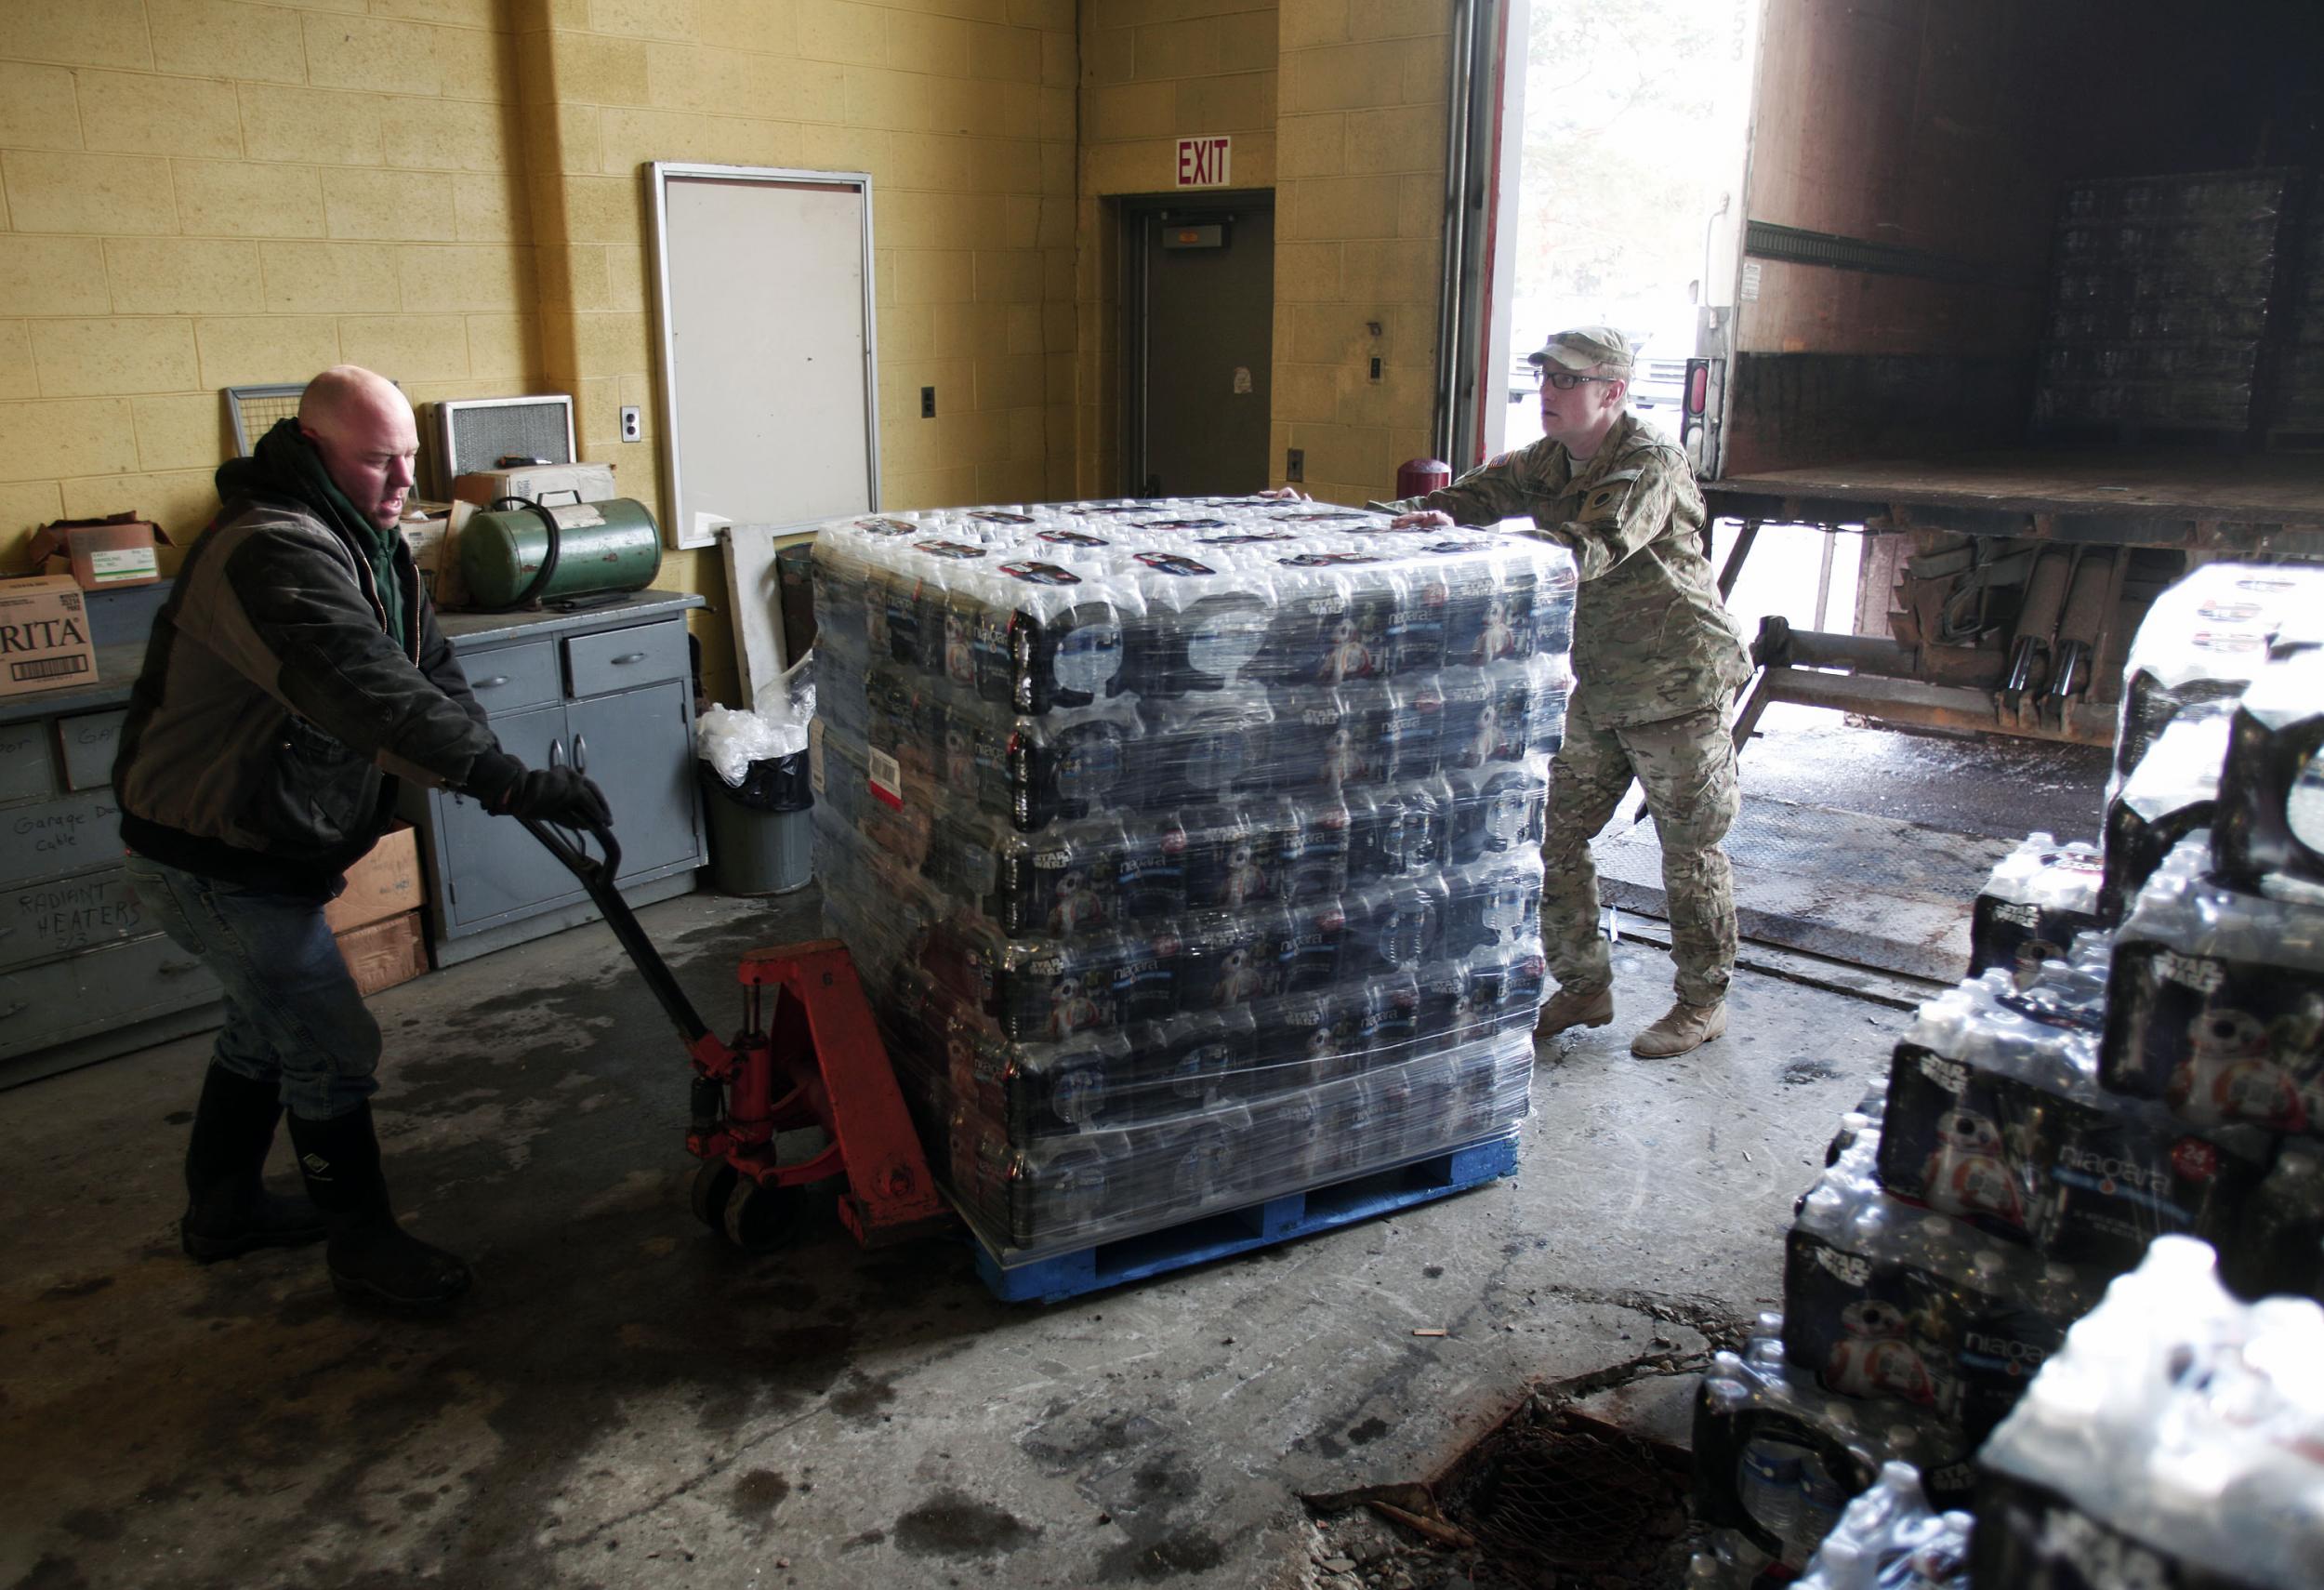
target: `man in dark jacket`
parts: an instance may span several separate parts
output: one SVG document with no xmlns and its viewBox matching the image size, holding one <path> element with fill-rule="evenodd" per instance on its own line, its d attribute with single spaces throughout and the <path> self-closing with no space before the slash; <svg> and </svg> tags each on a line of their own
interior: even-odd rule
<svg viewBox="0 0 2324 1590">
<path fill-rule="evenodd" d="M 338 953 L 323 908 L 390 821 L 399 779 L 463 791 L 497 812 L 578 827 L 610 820 L 601 792 L 570 767 L 530 770 L 501 749 L 438 627 L 398 524 L 412 481 L 417 436 L 410 405 L 390 380 L 350 364 L 324 372 L 307 386 L 297 411 L 216 475 L 222 510 L 191 549 L 155 624 L 122 733 L 113 778 L 134 886 L 174 940 L 201 958 L 224 985 L 225 1014 L 191 1128 L 181 1243 L 200 1262 L 328 1237 L 327 1269 L 342 1293 L 410 1308 L 442 1306 L 467 1288 L 469 1274 L 458 1259 L 403 1232 L 390 1208 L 369 1104 L 382 1039 Z M 260 1170 L 284 1108 L 311 1202 L 267 1194 Z"/>
</svg>

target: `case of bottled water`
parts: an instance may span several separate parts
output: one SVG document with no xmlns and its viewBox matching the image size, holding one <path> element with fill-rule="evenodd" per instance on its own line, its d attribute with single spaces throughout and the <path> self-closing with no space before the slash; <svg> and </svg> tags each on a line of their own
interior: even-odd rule
<svg viewBox="0 0 2324 1590">
<path fill-rule="evenodd" d="M 2191 1238 L 2159 1239 L 2139 1269 L 2114 1281 L 2100 1306 L 2079 1323 L 1979 1455 L 1974 1583 L 2019 1590 L 2079 1590 L 2119 1586 L 2151 1590 L 2313 1590 L 2324 1570 L 2324 1306 L 2286 1296 L 2244 1305 L 2219 1284 L 2210 1248 Z"/>
<path fill-rule="evenodd" d="M 1895 1050 L 1877 1165 L 1885 1192 L 2058 1260 L 2110 1275 L 2136 1265 L 2155 1235 L 2189 1232 L 2220 1240 L 2238 1229 L 2275 1152 L 2272 1140 L 2249 1127 L 2199 1132 L 2158 1105 L 2109 1092 L 2098 1080 L 2098 1036 L 2105 1020 L 2111 938 L 2106 934 L 2083 934 L 2067 959 L 2040 963 L 2016 975 L 1994 970 L 1923 1004 Z"/>
<path fill-rule="evenodd" d="M 1739 1532 L 1752 1548 L 1796 1574 L 1836 1524 L 1849 1500 L 1871 1487 L 1885 1464 L 1897 1460 L 1916 1465 L 1939 1505 L 1965 1503 L 1974 1476 L 1969 1461 L 1973 1447 L 1960 1432 L 1923 1410 L 1891 1401 L 1858 1400 L 1827 1391 L 1784 1359 L 1782 1318 L 1764 1314 L 1740 1353 L 1717 1353 L 1697 1391 L 1693 1429 L 1697 1517 L 1704 1523 Z"/>
<path fill-rule="evenodd" d="M 1884 1464 L 1874 1485 L 1852 1501 L 1795 1583 L 1798 1590 L 1970 1590 L 1969 1556 L 1974 1520 L 1964 1510 L 1935 1511 L 1924 1494 L 1918 1471 L 1908 1463 Z"/>
<path fill-rule="evenodd" d="M 2184 839 L 2145 885 L 2116 937 L 2099 1066 L 2106 1087 L 2161 1101 L 2198 1129 L 2242 1123 L 2274 1133 L 2324 1139 L 2324 905 L 2235 886 L 2213 876 L 2205 836 Z"/>
<path fill-rule="evenodd" d="M 2060 953 L 2077 934 L 2100 924 L 2098 902 L 2104 865 L 2096 847 L 2080 841 L 2060 844 L 2048 833 L 2035 832 L 1997 864 L 1974 905 L 1972 921 L 1971 976 L 1996 966 L 2011 967 L 2026 954 L 2038 957 Z"/>
</svg>

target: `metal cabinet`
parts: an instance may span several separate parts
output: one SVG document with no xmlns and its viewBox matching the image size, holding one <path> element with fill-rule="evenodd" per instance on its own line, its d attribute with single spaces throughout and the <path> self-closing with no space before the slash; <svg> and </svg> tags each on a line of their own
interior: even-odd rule
<svg viewBox="0 0 2324 1590">
<path fill-rule="evenodd" d="M 682 604 L 667 599 L 637 612 L 600 617 L 555 616 L 498 620 L 481 633 L 463 635 L 458 616 L 444 621 L 461 664 L 504 749 L 530 766 L 574 765 L 597 781 L 607 796 L 624 858 L 618 882 L 634 904 L 684 893 L 707 859 L 706 836 L 693 777 L 692 693 Z M 432 946 L 439 966 L 587 921 L 594 912 L 577 882 L 518 826 L 450 791 L 406 791 L 403 813 L 419 828 L 431 860 Z"/>
<path fill-rule="evenodd" d="M 0 725 L 0 1059 L 12 1078 L 30 1064 L 33 1075 L 114 1053 L 208 1023 L 199 1013 L 156 1032 L 155 1019 L 205 1012 L 219 998 L 219 986 L 197 959 L 175 947 L 139 902 L 123 872 L 118 813 L 109 787 L 112 754 L 123 709 L 81 710 L 83 693 L 62 692 L 50 703 L 34 696 L 9 703 L 13 720 Z"/>
</svg>

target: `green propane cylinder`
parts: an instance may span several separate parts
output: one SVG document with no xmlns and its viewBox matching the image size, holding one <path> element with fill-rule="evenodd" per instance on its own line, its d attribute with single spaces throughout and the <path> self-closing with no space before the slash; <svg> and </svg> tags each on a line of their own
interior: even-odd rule
<svg viewBox="0 0 2324 1590">
<path fill-rule="evenodd" d="M 474 513 L 458 534 L 458 555 L 470 603 L 479 608 L 508 608 L 541 601 L 634 590 L 649 585 L 658 573 L 662 555 L 661 535 L 648 510 L 635 499 L 616 498 L 596 502 L 548 506 L 504 497 L 490 510 Z"/>
</svg>

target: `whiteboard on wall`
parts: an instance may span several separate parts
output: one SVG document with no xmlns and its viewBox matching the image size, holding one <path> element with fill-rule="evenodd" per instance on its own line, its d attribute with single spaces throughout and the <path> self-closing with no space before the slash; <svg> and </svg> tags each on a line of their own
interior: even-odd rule
<svg viewBox="0 0 2324 1590">
<path fill-rule="evenodd" d="M 878 493 L 871 186 L 869 175 L 654 162 L 649 168 L 655 220 L 664 460 L 670 542 L 680 549 L 713 545 L 724 524 L 796 526 L 878 508 Z"/>
</svg>

